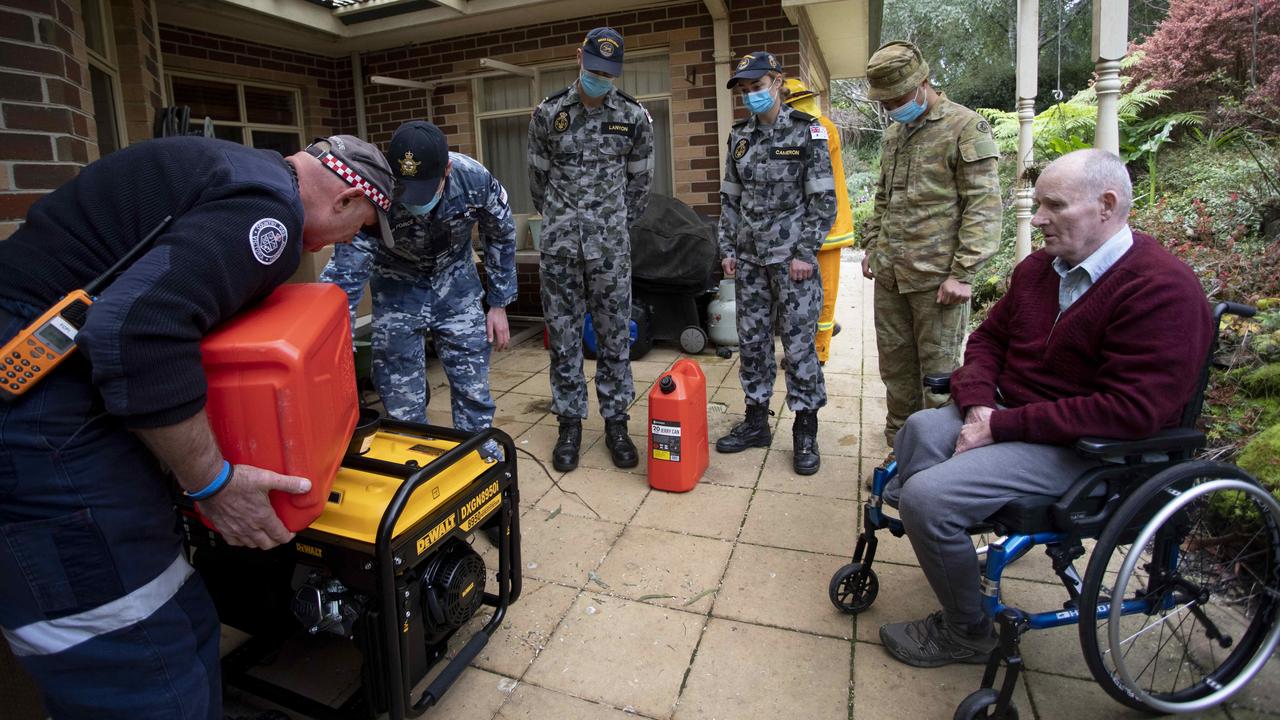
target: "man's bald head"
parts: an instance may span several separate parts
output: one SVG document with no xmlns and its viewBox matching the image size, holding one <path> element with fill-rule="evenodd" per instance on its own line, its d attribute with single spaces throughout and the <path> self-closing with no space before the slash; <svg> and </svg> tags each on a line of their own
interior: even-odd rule
<svg viewBox="0 0 1280 720">
<path fill-rule="evenodd" d="M 1088 257 L 1109 238 L 1125 226 L 1132 202 L 1132 186 L 1126 166 L 1115 154 L 1097 149 L 1088 149 L 1071 152 L 1053 161 L 1040 175 L 1033 196 L 1037 207 L 1031 223 L 1043 233 L 1046 252 L 1075 266 Z"/>
</svg>

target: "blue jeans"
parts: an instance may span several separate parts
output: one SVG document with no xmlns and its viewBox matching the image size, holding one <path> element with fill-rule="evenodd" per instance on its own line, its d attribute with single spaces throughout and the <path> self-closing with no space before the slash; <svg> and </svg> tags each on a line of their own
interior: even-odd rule
<svg viewBox="0 0 1280 720">
<path fill-rule="evenodd" d="M 207 591 L 184 559 L 167 477 L 147 448 L 118 419 L 105 413 L 84 358 L 74 355 L 26 395 L 11 404 L 0 401 L 0 627 L 18 659 L 42 687 L 47 708 L 54 718 L 222 719 L 219 665 L 219 623 Z M 0 313 L 0 341 L 6 341 L 23 325 L 22 308 L 4 304 Z"/>
</svg>

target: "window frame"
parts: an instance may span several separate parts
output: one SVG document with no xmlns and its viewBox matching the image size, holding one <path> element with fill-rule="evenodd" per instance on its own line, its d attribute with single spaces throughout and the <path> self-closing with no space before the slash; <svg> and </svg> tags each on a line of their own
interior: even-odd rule
<svg viewBox="0 0 1280 720">
<path fill-rule="evenodd" d="M 238 121 L 212 120 L 214 126 L 232 127 L 239 128 L 241 135 L 240 144 L 252 148 L 252 130 L 283 133 L 294 132 L 298 139 L 299 149 L 306 147 L 307 143 L 302 109 L 301 88 L 283 84 L 227 77 L 214 74 L 194 72 L 182 70 L 166 71 L 165 83 L 169 98 L 176 105 L 179 101 L 174 93 L 174 78 L 187 78 L 236 86 Z M 296 125 L 285 125 L 249 122 L 245 97 L 245 87 L 257 88 L 288 93 L 292 100 Z"/>
<path fill-rule="evenodd" d="M 98 9 L 97 17 L 101 23 L 103 46 L 103 54 L 92 48 L 88 37 L 90 29 L 85 21 L 85 46 L 88 68 L 86 68 L 86 84 L 92 99 L 93 91 L 92 70 L 96 69 L 105 75 L 109 81 L 112 95 L 110 110 L 113 116 L 114 134 L 114 148 L 107 153 L 102 153 L 102 139 L 99 131 L 97 143 L 100 157 L 125 147 L 128 143 L 125 124 L 125 116 L 121 82 L 111 12 L 111 3 L 106 0 L 83 0 L 84 3 L 93 3 Z M 94 114 L 95 131 L 99 130 L 99 122 L 95 105 Z M 81 13 L 83 23 L 86 18 L 82 8 Z"/>
</svg>

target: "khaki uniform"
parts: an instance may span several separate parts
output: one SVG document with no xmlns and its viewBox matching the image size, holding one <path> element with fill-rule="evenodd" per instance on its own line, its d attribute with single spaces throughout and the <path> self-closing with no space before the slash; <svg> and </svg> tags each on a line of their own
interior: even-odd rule
<svg viewBox="0 0 1280 720">
<path fill-rule="evenodd" d="M 999 247 L 1002 209 L 997 171 L 998 150 L 986 121 L 974 112 L 941 96 L 915 128 L 895 122 L 885 133 L 875 211 L 867 225 L 864 243 L 875 278 L 874 303 L 881 376 L 887 390 L 886 438 L 890 445 L 908 415 L 926 405 L 921 382 L 924 374 L 949 372 L 959 365 L 970 304 L 940 305 L 935 301 L 938 288 L 948 277 L 970 284 L 979 268 Z"/>
</svg>

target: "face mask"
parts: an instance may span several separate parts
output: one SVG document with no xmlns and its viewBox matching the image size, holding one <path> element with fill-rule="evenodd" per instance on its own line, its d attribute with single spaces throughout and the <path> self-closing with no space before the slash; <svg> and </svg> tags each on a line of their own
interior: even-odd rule
<svg viewBox="0 0 1280 720">
<path fill-rule="evenodd" d="M 443 194 L 443 188 L 427 203 L 422 205 L 416 205 L 404 204 L 405 209 L 417 216 L 421 217 L 427 214 L 437 205 Z"/>
<path fill-rule="evenodd" d="M 916 98 L 919 94 L 918 90 L 916 95 L 907 103 L 889 112 L 889 117 L 894 121 L 901 123 L 908 123 L 912 122 L 921 116 L 928 107 L 925 103 L 917 102 Z"/>
<path fill-rule="evenodd" d="M 771 89 L 763 89 L 757 91 L 749 92 L 744 98 L 744 104 L 748 110 L 757 115 L 768 112 L 773 107 L 775 100 Z"/>
<path fill-rule="evenodd" d="M 612 80 L 596 75 L 585 70 L 583 70 L 580 76 L 579 82 L 584 93 L 592 98 L 598 98 L 609 92 L 613 85 Z"/>
</svg>

